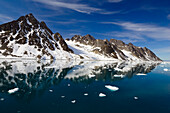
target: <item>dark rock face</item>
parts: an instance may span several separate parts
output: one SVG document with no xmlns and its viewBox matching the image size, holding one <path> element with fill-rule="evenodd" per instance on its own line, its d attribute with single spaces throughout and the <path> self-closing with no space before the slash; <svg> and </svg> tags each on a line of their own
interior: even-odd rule
<svg viewBox="0 0 170 113">
<path fill-rule="evenodd" d="M 73 54 L 73 51 L 69 48 L 68 47 L 64 40 L 59 33 L 57 34 L 53 34 L 53 32 L 49 29 L 45 23 L 44 21 L 40 22 L 31 14 L 29 14 L 25 16 L 22 16 L 17 20 L 4 24 L 0 25 L 0 50 L 6 50 L 1 53 L 7 56 L 8 55 L 14 56 L 13 51 L 14 44 L 26 45 L 27 44 L 30 46 L 32 46 L 37 50 L 43 53 L 39 55 L 36 57 L 41 58 L 40 56 L 46 55 L 52 57 L 50 58 L 54 58 L 54 56 L 48 51 L 54 51 L 57 49 L 59 49 L 59 45 L 56 43 L 59 41 L 64 51 L 72 52 Z M 26 52 L 23 52 L 28 54 L 27 50 Z M 19 56 L 17 57 L 21 57 L 23 56 Z M 12 42 L 13 44 L 13 45 L 11 44 Z M 15 55 L 17 56 L 16 53 Z M 31 52 L 30 54 L 32 54 Z"/>
<path fill-rule="evenodd" d="M 157 61 L 161 61 L 161 59 L 156 56 L 153 52 L 145 47 L 144 48 L 138 47 L 133 45 L 132 43 L 126 44 L 122 41 L 114 39 L 112 39 L 109 41 L 106 39 L 102 40 L 98 39 L 96 39 L 90 35 L 83 36 L 83 37 L 79 35 L 76 35 L 70 39 L 73 41 L 78 42 L 86 45 L 90 45 L 94 47 L 99 47 L 102 49 L 95 49 L 92 51 L 98 54 L 102 54 L 108 57 L 112 57 L 118 59 L 126 60 L 129 59 L 128 56 L 125 55 L 122 50 L 125 50 L 131 53 L 132 56 L 133 54 L 133 56 L 138 58 L 139 59 L 149 61 L 147 60 Z"/>
</svg>

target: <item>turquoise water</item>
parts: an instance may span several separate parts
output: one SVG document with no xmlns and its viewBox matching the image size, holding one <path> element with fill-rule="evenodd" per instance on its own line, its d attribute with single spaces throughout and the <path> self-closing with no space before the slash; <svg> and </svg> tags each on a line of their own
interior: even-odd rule
<svg viewBox="0 0 170 113">
<path fill-rule="evenodd" d="M 69 113 L 67 112 L 76 113 L 135 113 L 170 113 L 170 63 L 163 63 L 159 64 L 151 63 L 117 62 L 88 61 L 84 62 L 58 61 L 52 62 L 42 61 L 44 62 L 30 61 L 3 61 L 2 59 L 0 67 L 0 113 Z M 117 86 L 120 89 L 116 91 L 112 91 L 106 88 L 105 85 Z M 10 94 L 8 91 L 15 88 L 18 88 L 18 90 Z M 105 97 L 99 97 L 100 92 L 106 95 Z M 120 76 L 114 76 L 116 75 L 122 75 Z M 137 75 L 140 73 L 141 75 Z"/>
</svg>

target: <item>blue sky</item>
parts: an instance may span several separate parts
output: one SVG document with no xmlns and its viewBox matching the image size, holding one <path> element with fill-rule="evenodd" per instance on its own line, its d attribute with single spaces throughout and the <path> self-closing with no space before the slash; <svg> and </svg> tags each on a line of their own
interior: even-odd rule
<svg viewBox="0 0 170 113">
<path fill-rule="evenodd" d="M 14 20 L 24 15 L 31 13 L 40 21 L 45 21 L 46 23 L 53 32 L 58 32 L 65 38 L 70 38 L 76 34 L 81 35 L 91 34 L 93 36 L 98 39 L 110 39 L 112 38 L 122 40 L 126 43 L 132 42 L 135 45 L 143 47 L 146 46 L 158 55 L 161 59 L 166 60 L 170 60 L 170 0 L 0 0 L 1 5 L 0 16 L 0 24 Z"/>
</svg>

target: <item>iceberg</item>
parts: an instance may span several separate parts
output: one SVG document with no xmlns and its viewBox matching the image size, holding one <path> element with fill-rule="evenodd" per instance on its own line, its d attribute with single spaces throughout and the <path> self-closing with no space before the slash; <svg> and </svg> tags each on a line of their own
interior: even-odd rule
<svg viewBox="0 0 170 113">
<path fill-rule="evenodd" d="M 119 88 L 115 86 L 107 85 L 105 85 L 105 87 L 112 91 L 116 91 L 120 89 Z"/>
<path fill-rule="evenodd" d="M 20 88 L 13 88 L 15 89 L 11 89 L 7 92 L 10 94 L 17 92 L 19 89 Z"/>
<path fill-rule="evenodd" d="M 137 98 L 139 97 L 134 97 L 135 100 L 139 99 Z"/>
<path fill-rule="evenodd" d="M 164 71 L 168 71 L 167 67 L 166 69 L 165 67 Z"/>
<path fill-rule="evenodd" d="M 83 94 L 86 96 L 88 96 L 88 93 Z"/>
<path fill-rule="evenodd" d="M 105 97 L 107 95 L 103 93 L 101 93 L 100 92 L 99 97 Z"/>
<path fill-rule="evenodd" d="M 75 103 L 76 101 L 77 100 L 72 100 L 71 103 Z"/>
</svg>

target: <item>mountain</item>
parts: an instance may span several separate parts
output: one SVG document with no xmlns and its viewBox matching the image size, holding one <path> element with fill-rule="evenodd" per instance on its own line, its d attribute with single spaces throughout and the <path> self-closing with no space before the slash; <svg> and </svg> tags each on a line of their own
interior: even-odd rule
<svg viewBox="0 0 170 113">
<path fill-rule="evenodd" d="M 25 16 L 22 16 L 18 19 L 11 22 L 0 25 L 0 58 L 15 58 L 48 59 L 75 59 L 98 60 L 134 60 L 157 61 L 161 61 L 161 59 L 156 56 L 152 51 L 145 47 L 143 48 L 134 46 L 132 43 L 126 44 L 120 40 L 112 39 L 109 41 L 106 39 L 102 40 L 96 39 L 93 36 L 89 35 L 84 36 L 76 35 L 70 39 L 64 40 L 60 34 L 58 33 L 54 33 L 49 29 L 45 23 L 44 21 L 40 22 L 31 14 L 29 14 Z"/>
<path fill-rule="evenodd" d="M 48 59 L 66 59 L 75 57 L 72 50 L 68 48 L 68 47 L 61 35 L 59 33 L 55 33 L 55 34 L 49 29 L 45 23 L 46 22 L 40 22 L 31 14 L 29 14 L 25 16 L 22 16 L 18 19 L 8 23 L 0 25 L 0 52 L 1 56 L 0 57 L 5 57 L 11 58 L 15 57 L 29 58 Z"/>
<path fill-rule="evenodd" d="M 102 56 L 110 58 L 118 59 L 123 60 L 136 60 L 153 61 L 161 61 L 161 59 L 156 56 L 152 51 L 145 47 L 144 48 L 135 46 L 131 43 L 127 44 L 126 45 L 123 41 L 114 39 L 110 39 L 110 41 L 109 41 L 106 39 L 102 40 L 98 39 L 96 39 L 92 36 L 88 34 L 84 36 L 76 35 L 70 39 L 67 39 L 67 43 L 70 48 L 75 51 L 79 51 L 79 52 L 83 59 L 84 58 L 89 58 L 87 57 L 91 56 L 86 54 L 92 54 L 94 55 L 91 55 L 94 58 L 98 59 L 99 61 L 101 58 L 101 56 Z M 96 56 L 96 54 L 98 55 L 100 55 L 100 56 Z M 85 50 L 86 52 L 86 53 L 84 52 Z M 95 55 L 93 54 L 94 53 L 95 53 Z"/>
</svg>

